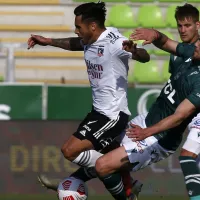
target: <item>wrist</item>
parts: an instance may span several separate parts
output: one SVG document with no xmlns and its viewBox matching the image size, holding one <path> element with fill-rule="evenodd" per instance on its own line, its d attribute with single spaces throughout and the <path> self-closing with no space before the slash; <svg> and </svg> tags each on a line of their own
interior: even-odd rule
<svg viewBox="0 0 200 200">
<path fill-rule="evenodd" d="M 147 137 L 149 137 L 155 134 L 155 130 L 153 128 L 149 127 L 147 128 L 145 128 L 144 131 L 144 135 Z"/>
</svg>

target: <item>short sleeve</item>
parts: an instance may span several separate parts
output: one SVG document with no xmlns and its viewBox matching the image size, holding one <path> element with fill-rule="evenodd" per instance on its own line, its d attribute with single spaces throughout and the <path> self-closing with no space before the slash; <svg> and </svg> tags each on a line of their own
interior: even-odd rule
<svg viewBox="0 0 200 200">
<path fill-rule="evenodd" d="M 189 58 L 193 56 L 195 49 L 195 45 L 193 44 L 180 43 L 177 45 L 176 52 L 177 56 L 184 58 Z"/>
<path fill-rule="evenodd" d="M 113 41 L 114 42 L 110 44 L 110 50 L 111 54 L 116 56 L 120 58 L 130 58 L 131 60 L 132 56 L 132 53 L 128 52 L 124 50 L 123 51 L 123 47 L 122 45 L 123 41 L 128 40 L 126 37 L 119 37 L 115 42 Z"/>
<path fill-rule="evenodd" d="M 195 81 L 194 81 L 192 86 L 193 88 L 190 94 L 187 98 L 195 107 L 200 107 L 200 80 L 198 80 L 197 77 Z"/>
</svg>

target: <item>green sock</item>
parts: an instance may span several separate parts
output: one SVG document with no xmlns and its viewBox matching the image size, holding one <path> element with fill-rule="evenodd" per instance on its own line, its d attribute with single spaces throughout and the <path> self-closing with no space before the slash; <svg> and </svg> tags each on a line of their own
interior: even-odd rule
<svg viewBox="0 0 200 200">
<path fill-rule="evenodd" d="M 111 174 L 104 177 L 100 177 L 100 178 L 104 184 L 106 188 L 116 200 L 126 200 L 127 198 L 126 199 L 126 194 L 124 188 L 124 186 L 122 182 L 121 175 L 118 173 L 113 173 L 115 174 Z"/>
<path fill-rule="evenodd" d="M 200 172 L 197 166 L 196 161 L 195 159 L 189 156 L 181 156 L 180 155 L 179 160 L 182 170 L 183 174 L 185 178 L 185 182 L 188 193 L 189 196 L 191 200 L 200 200 Z"/>
</svg>

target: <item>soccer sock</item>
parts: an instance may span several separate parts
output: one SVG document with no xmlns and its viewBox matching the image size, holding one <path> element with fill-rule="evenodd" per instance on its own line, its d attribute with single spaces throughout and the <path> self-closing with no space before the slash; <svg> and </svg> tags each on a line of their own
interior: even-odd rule
<svg viewBox="0 0 200 200">
<path fill-rule="evenodd" d="M 74 160 L 71 162 L 78 164 L 79 166 L 86 167 L 94 167 L 97 159 L 103 155 L 103 154 L 100 153 L 94 150 L 88 150 L 90 151 L 85 151 L 79 154 L 79 156 Z"/>
<path fill-rule="evenodd" d="M 127 199 L 125 189 L 124 191 L 124 186 L 122 182 L 121 175 L 118 173 L 113 173 L 115 174 L 111 174 L 104 177 L 99 177 L 101 181 L 105 184 L 104 185 L 106 188 L 116 200 L 125 200 Z"/>
<path fill-rule="evenodd" d="M 182 170 L 183 174 L 185 178 L 185 182 L 188 193 L 189 196 L 191 200 L 200 200 L 200 172 L 197 166 L 196 161 L 195 159 L 189 156 L 179 156 L 179 160 Z"/>
<path fill-rule="evenodd" d="M 97 177 L 96 172 L 94 167 L 86 168 L 88 167 L 80 167 L 79 169 L 69 176 L 72 176 L 82 180 L 85 182 L 89 181 L 90 180 Z"/>
</svg>

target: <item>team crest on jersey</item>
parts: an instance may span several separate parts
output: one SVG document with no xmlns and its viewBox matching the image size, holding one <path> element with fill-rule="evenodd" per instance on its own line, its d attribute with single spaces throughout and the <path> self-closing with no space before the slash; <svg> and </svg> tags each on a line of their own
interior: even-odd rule
<svg viewBox="0 0 200 200">
<path fill-rule="evenodd" d="M 104 52 L 104 48 L 103 47 L 99 47 L 98 50 L 98 54 L 96 54 L 100 57 L 103 56 Z"/>
</svg>

